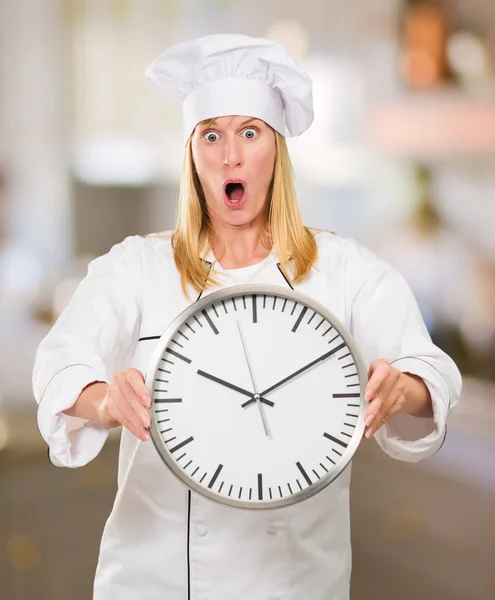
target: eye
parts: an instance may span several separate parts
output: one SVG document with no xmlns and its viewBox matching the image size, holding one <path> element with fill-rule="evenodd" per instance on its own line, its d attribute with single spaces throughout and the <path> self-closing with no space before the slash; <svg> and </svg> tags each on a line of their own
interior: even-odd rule
<svg viewBox="0 0 495 600">
<path fill-rule="evenodd" d="M 254 127 L 250 127 L 243 130 L 242 135 L 247 139 L 254 139 L 260 131 L 256 128 Z"/>
<path fill-rule="evenodd" d="M 202 134 L 203 141 L 204 140 L 209 143 L 213 143 L 219 139 L 219 134 L 213 131 L 207 131 Z"/>
</svg>

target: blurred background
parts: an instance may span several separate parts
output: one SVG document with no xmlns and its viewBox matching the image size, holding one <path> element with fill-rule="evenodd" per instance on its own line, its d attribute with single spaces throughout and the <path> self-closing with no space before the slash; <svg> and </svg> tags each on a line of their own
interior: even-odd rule
<svg viewBox="0 0 495 600">
<path fill-rule="evenodd" d="M 450 425 L 446 443 L 434 458 L 414 466 L 386 458 L 374 442 L 362 444 L 355 459 L 352 489 L 353 600 L 495 600 L 495 4 L 494 0 L 308 0 L 0 0 L 0 599 L 5 600 L 89 600 L 101 533 L 112 504 L 116 486 L 117 431 L 94 462 L 80 470 L 63 470 L 51 466 L 36 426 L 36 408 L 31 389 L 31 370 L 37 346 L 67 303 L 91 260 L 128 235 L 173 228 L 183 146 L 180 108 L 151 91 L 144 82 L 144 69 L 163 48 L 192 37 L 221 32 L 243 33 L 277 40 L 303 64 L 314 80 L 315 122 L 306 134 L 290 143 L 300 203 L 306 224 L 356 238 L 396 266 L 411 284 L 433 339 L 456 360 L 464 376 L 463 397 Z"/>
</svg>

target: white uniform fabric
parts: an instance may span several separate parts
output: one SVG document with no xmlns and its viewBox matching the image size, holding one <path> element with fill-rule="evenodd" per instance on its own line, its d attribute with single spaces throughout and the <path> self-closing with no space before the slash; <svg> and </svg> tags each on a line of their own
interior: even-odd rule
<svg viewBox="0 0 495 600">
<path fill-rule="evenodd" d="M 123 429 L 121 442 L 117 497 L 103 535 L 94 591 L 94 600 L 233 600 L 349 600 L 351 561 L 349 510 L 350 465 L 328 488 L 297 506 L 267 511 L 245 511 L 221 506 L 190 492 L 166 469 L 151 441 L 143 443 Z M 168 233 L 142 238 L 135 235 L 114 246 L 108 254 L 94 260 L 70 303 L 39 348 L 35 364 L 33 384 L 39 406 L 38 427 L 49 446 L 52 461 L 58 466 L 75 467 L 85 465 L 99 453 L 109 432 L 95 423 L 68 418 L 60 412 L 73 405 L 83 387 L 95 380 L 110 382 L 114 373 L 132 366 L 144 372 L 161 332 L 198 295 L 193 292 L 190 302 L 182 294 Z M 391 419 L 375 436 L 382 449 L 394 458 L 415 462 L 434 454 L 445 440 L 447 416 L 459 399 L 461 376 L 452 360 L 431 343 L 415 301 L 404 279 L 390 266 L 353 241 L 324 232 L 316 233 L 319 257 L 307 278 L 295 288 L 324 304 L 345 324 L 360 348 L 367 365 L 376 358 L 386 358 L 403 371 L 422 376 L 430 390 L 434 408 L 434 419 L 421 419 L 402 414 Z M 287 285 L 277 266 L 277 257 L 272 254 L 258 264 L 227 272 L 217 265 L 225 286 L 248 283 Z"/>
<path fill-rule="evenodd" d="M 146 82 L 157 92 L 183 104 L 184 131 L 186 140 L 199 122 L 207 119 L 235 115 L 260 118 L 285 137 L 298 136 L 309 128 L 313 120 L 312 82 L 308 76 L 287 52 L 278 44 L 270 40 L 235 34 L 215 34 L 174 45 L 159 55 L 145 71 Z"/>
</svg>

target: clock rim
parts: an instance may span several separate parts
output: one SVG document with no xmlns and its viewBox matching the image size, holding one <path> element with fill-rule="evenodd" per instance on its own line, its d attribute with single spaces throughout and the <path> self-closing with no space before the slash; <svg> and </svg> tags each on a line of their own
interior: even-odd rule
<svg viewBox="0 0 495 600">
<path fill-rule="evenodd" d="M 164 330 L 150 359 L 145 377 L 145 383 L 152 399 L 151 407 L 147 409 L 151 420 L 150 435 L 159 456 L 171 472 L 189 489 L 208 499 L 228 507 L 253 510 L 263 510 L 281 508 L 296 504 L 312 497 L 321 491 L 337 479 L 349 465 L 363 438 L 365 428 L 364 417 L 365 409 L 364 391 L 367 380 L 367 372 L 362 355 L 356 343 L 339 318 L 321 303 L 310 296 L 299 291 L 278 285 L 251 283 L 226 287 L 205 295 L 182 310 Z M 331 323 L 341 336 L 352 354 L 360 382 L 360 413 L 354 434 L 341 459 L 330 472 L 309 487 L 283 498 L 262 500 L 243 500 L 227 497 L 207 488 L 187 475 L 179 466 L 159 433 L 154 412 L 154 381 L 160 361 L 166 348 L 179 327 L 194 314 L 213 303 L 243 294 L 248 296 L 261 294 L 274 295 L 296 301 L 305 305 L 314 310 Z"/>
</svg>

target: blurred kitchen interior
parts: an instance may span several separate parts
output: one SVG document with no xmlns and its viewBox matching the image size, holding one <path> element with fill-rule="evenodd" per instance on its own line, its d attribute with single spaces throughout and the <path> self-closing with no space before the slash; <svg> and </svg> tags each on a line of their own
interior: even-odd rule
<svg viewBox="0 0 495 600">
<path fill-rule="evenodd" d="M 46 447 L 36 430 L 36 408 L 31 389 L 31 369 L 37 346 L 85 274 L 88 262 L 127 236 L 172 228 L 183 147 L 180 108 L 151 91 L 144 83 L 143 69 L 165 46 L 196 36 L 227 31 L 277 39 L 304 64 L 314 81 L 315 123 L 304 136 L 290 141 L 300 205 L 307 224 L 359 239 L 401 270 L 416 295 L 431 335 L 459 364 L 465 379 L 462 403 L 453 418 L 446 443 L 435 457 L 417 466 L 395 462 L 380 452 L 374 442 L 363 443 L 355 459 L 352 494 L 354 566 L 352 600 L 495 600 L 495 214 L 495 0 L 308 0 L 0 0 L 0 599 L 5 600 L 88 600 L 102 528 L 112 504 L 116 483 L 117 433 L 93 463 L 79 470 L 56 469 L 47 462 Z"/>
</svg>

